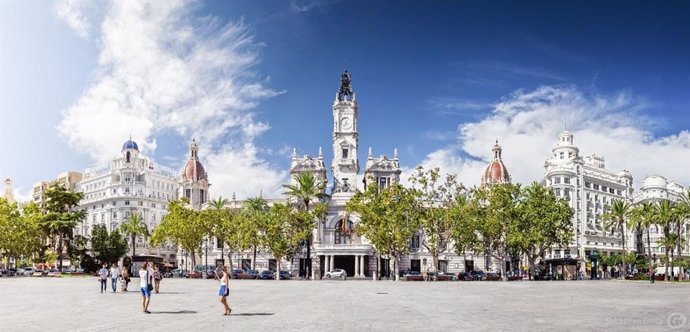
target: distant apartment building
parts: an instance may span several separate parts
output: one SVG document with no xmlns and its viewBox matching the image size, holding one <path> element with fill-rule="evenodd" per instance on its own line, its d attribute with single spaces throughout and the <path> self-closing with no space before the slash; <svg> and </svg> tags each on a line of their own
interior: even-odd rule
<svg viewBox="0 0 690 332">
<path fill-rule="evenodd" d="M 83 176 L 82 173 L 74 171 L 69 171 L 59 174 L 55 179 L 48 181 L 40 181 L 34 184 L 32 190 L 32 200 L 41 207 L 45 201 L 45 193 L 49 187 L 53 183 L 58 183 L 62 185 L 70 191 L 75 191 L 78 182 L 81 181 Z"/>
</svg>

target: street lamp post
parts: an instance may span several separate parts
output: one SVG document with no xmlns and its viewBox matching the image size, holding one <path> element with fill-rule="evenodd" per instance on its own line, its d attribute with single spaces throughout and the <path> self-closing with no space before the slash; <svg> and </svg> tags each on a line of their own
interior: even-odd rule
<svg viewBox="0 0 690 332">
<path fill-rule="evenodd" d="M 208 239 L 206 239 L 204 247 L 205 249 L 205 263 L 203 276 L 204 276 L 205 279 L 207 277 L 208 267 Z"/>
</svg>

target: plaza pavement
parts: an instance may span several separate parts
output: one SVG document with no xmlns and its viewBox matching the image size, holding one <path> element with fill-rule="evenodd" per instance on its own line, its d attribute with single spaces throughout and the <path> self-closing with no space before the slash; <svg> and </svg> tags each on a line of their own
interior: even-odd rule
<svg viewBox="0 0 690 332">
<path fill-rule="evenodd" d="M 403 282 L 356 280 L 284 281 L 262 280 L 232 280 L 229 301 L 233 309 L 232 316 L 224 316 L 217 295 L 219 282 L 211 280 L 163 279 L 160 293 L 152 296 L 149 315 L 141 313 L 141 298 L 138 288 L 139 279 L 132 279 L 129 293 L 99 294 L 99 284 L 95 277 L 69 278 L 26 278 L 0 278 L 0 331 L 263 331 L 268 330 L 291 331 L 586 331 L 667 331 L 677 327 L 679 331 L 690 331 L 690 284 L 654 283 L 626 281 L 462 282 Z"/>
</svg>

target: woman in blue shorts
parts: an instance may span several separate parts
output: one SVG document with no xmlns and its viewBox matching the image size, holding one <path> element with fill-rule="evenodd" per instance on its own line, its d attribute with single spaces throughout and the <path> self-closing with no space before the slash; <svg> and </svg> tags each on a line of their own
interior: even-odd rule
<svg viewBox="0 0 690 332">
<path fill-rule="evenodd" d="M 229 275 L 227 267 L 223 265 L 222 271 L 224 275 L 220 279 L 221 286 L 219 291 L 220 301 L 223 305 L 225 311 L 223 315 L 230 315 L 231 311 L 232 311 L 227 302 L 227 297 L 229 294 Z"/>
<path fill-rule="evenodd" d="M 139 271 L 140 281 L 140 289 L 142 294 L 142 298 L 143 312 L 149 314 L 148 307 L 150 302 L 151 292 L 149 285 L 150 285 L 150 280 L 151 276 L 147 268 L 147 263 L 144 263 Z"/>
</svg>

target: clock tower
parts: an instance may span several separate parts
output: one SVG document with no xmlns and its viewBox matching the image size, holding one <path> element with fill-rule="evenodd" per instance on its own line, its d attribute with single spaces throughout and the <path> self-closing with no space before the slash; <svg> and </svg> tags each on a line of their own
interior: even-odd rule
<svg viewBox="0 0 690 332">
<path fill-rule="evenodd" d="M 333 136 L 333 156 L 332 169 L 334 178 L 333 193 L 349 192 L 354 193 L 357 183 L 357 177 L 359 170 L 359 162 L 357 157 L 358 149 L 358 134 L 357 130 L 358 120 L 358 105 L 351 84 L 351 75 L 346 69 L 341 76 L 341 83 L 332 107 L 334 121 Z"/>
</svg>

